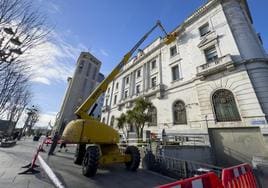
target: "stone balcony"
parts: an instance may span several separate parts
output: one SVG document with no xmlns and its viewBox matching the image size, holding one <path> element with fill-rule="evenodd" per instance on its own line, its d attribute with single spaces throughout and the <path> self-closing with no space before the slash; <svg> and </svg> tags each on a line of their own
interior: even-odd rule
<svg viewBox="0 0 268 188">
<path fill-rule="evenodd" d="M 226 70 L 233 70 L 234 68 L 234 62 L 230 54 L 227 54 L 227 55 L 220 57 L 214 61 L 201 65 L 197 67 L 197 76 L 201 77 L 205 77 L 212 74 L 215 74 L 221 71 Z"/>
</svg>

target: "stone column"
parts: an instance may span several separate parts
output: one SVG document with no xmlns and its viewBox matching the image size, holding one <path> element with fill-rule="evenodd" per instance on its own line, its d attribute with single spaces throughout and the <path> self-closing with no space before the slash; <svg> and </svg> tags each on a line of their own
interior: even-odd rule
<svg viewBox="0 0 268 188">
<path fill-rule="evenodd" d="M 264 49 L 259 40 L 256 33 L 253 28 L 249 19 L 246 14 L 245 10 L 242 8 L 239 0 L 223 0 L 223 9 L 229 25 L 239 50 L 242 59 L 260 58 L 264 58 L 265 57 L 265 53 Z"/>
</svg>

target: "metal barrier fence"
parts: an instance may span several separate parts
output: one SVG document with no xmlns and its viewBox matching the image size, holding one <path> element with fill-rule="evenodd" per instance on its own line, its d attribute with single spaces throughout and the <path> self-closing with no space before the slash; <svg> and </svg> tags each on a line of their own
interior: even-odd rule
<svg viewBox="0 0 268 188">
<path fill-rule="evenodd" d="M 150 161 L 154 161 L 154 165 L 152 165 L 150 170 L 158 172 L 171 177 L 179 179 L 182 178 L 186 178 L 191 177 L 209 172 L 215 172 L 219 178 L 221 176 L 222 168 L 217 166 L 202 163 L 194 161 L 182 160 L 174 158 L 162 156 L 160 155 L 156 155 L 153 160 L 151 158 Z"/>
</svg>

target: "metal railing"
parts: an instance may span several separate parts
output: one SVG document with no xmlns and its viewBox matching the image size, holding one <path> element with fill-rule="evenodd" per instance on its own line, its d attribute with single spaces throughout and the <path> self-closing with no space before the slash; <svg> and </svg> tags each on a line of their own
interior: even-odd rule
<svg viewBox="0 0 268 188">
<path fill-rule="evenodd" d="M 153 169 L 152 170 L 177 179 L 183 178 L 194 177 L 192 176 L 203 174 L 209 172 L 215 172 L 219 178 L 221 175 L 222 168 L 217 166 L 212 165 L 199 162 L 195 161 L 183 160 L 178 159 L 164 156 L 160 155 L 156 155 L 155 158 L 155 164 Z"/>
</svg>

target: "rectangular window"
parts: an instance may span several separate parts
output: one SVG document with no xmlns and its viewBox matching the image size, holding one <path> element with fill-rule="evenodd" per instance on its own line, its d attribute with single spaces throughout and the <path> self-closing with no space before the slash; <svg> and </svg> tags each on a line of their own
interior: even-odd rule
<svg viewBox="0 0 268 188">
<path fill-rule="evenodd" d="M 88 64 L 88 68 L 86 74 L 86 76 L 89 76 L 91 68 L 91 64 L 89 62 Z"/>
<path fill-rule="evenodd" d="M 155 87 L 156 85 L 156 77 L 152 77 L 151 80 L 151 87 Z"/>
<path fill-rule="evenodd" d="M 125 81 L 127 86 L 129 83 L 129 77 L 124 78 L 127 79 Z"/>
<path fill-rule="evenodd" d="M 151 70 L 155 69 L 156 67 L 156 60 L 153 60 L 151 63 Z"/>
<path fill-rule="evenodd" d="M 84 60 L 80 61 L 79 65 L 78 69 L 79 67 L 78 72 L 79 73 L 81 73 L 84 65 L 84 61 L 82 61 Z"/>
<path fill-rule="evenodd" d="M 119 85 L 118 81 L 116 84 L 116 89 L 118 89 Z"/>
<path fill-rule="evenodd" d="M 208 63 L 212 62 L 218 59 L 217 51 L 216 50 L 215 46 L 213 46 L 209 48 L 205 50 L 204 49 L 205 56 Z"/>
<path fill-rule="evenodd" d="M 108 88 L 107 92 L 109 95 L 110 91 L 110 88 Z"/>
<path fill-rule="evenodd" d="M 201 37 L 204 36 L 210 32 L 209 24 L 207 23 L 205 24 L 199 28 L 200 35 Z"/>
<path fill-rule="evenodd" d="M 179 71 L 179 67 L 180 66 L 176 65 L 172 67 L 172 79 L 173 81 L 181 79 L 180 78 Z"/>
<path fill-rule="evenodd" d="M 128 96 L 128 91 L 127 89 L 124 93 L 124 98 L 127 98 Z"/>
<path fill-rule="evenodd" d="M 106 99 L 105 104 L 107 107 L 108 105 L 108 99 Z"/>
<path fill-rule="evenodd" d="M 171 47 L 170 50 L 170 57 L 172 57 L 176 55 L 177 53 L 177 49 L 176 45 L 175 45 Z"/>
<path fill-rule="evenodd" d="M 140 92 L 140 85 L 136 85 L 136 94 L 139 94 Z"/>
<path fill-rule="evenodd" d="M 114 98 L 114 104 L 118 103 L 117 102 L 117 95 L 115 95 Z"/>
<path fill-rule="evenodd" d="M 137 71 L 137 78 L 141 77 L 141 69 L 140 69 L 138 70 Z"/>
<path fill-rule="evenodd" d="M 95 80 L 96 80 L 97 67 L 94 66 L 93 70 L 92 79 Z"/>
</svg>

